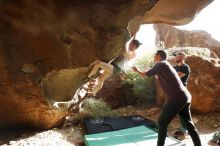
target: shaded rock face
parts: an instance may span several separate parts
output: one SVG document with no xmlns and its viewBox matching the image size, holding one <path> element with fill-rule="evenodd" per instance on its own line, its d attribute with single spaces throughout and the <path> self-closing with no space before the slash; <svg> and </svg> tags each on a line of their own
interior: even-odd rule
<svg viewBox="0 0 220 146">
<path fill-rule="evenodd" d="M 0 116 L 2 120 L 0 122 L 0 128 L 12 126 L 29 126 L 35 128 L 49 128 L 58 125 L 66 114 L 66 111 L 60 111 L 49 106 L 47 99 L 50 94 L 52 98 L 60 100 L 69 100 L 70 88 L 59 88 L 56 83 L 60 82 L 62 77 L 66 82 L 69 78 L 73 83 L 68 82 L 67 85 L 74 86 L 79 81 L 74 78 L 81 78 L 84 74 L 75 73 L 79 70 L 71 71 L 61 70 L 82 67 L 88 65 L 93 61 L 97 59 L 104 60 L 110 60 L 122 51 L 121 50 L 129 36 L 129 32 L 133 36 L 138 29 L 141 23 L 160 22 L 175 24 L 179 24 L 188 23 L 199 10 L 212 1 L 208 0 L 200 1 L 194 0 L 190 0 L 186 2 L 173 3 L 173 0 L 152 0 L 148 1 L 144 0 L 113 0 L 109 1 L 97 0 L 87 0 L 77 1 L 67 0 L 63 1 L 55 0 L 41 0 L 35 1 L 23 0 L 19 1 L 15 0 L 1 0 L 0 3 L 0 94 Z M 172 11 L 165 11 L 161 12 L 161 8 L 167 9 L 172 6 Z M 54 80 L 55 75 L 63 75 L 63 77 L 58 76 L 58 78 Z M 49 80 L 46 76 L 49 72 Z M 177 18 L 173 15 L 179 14 Z M 42 80 L 47 82 L 41 84 Z"/>
<path fill-rule="evenodd" d="M 130 104 L 135 104 L 137 100 L 136 99 L 133 92 L 132 87 L 133 86 L 123 83 L 119 75 L 113 75 L 108 79 L 107 79 L 103 85 L 102 89 L 100 91 L 97 95 L 99 97 L 104 98 L 105 101 L 113 108 L 117 108 L 123 106 L 132 105 Z"/>
<path fill-rule="evenodd" d="M 211 37 L 211 36 L 208 32 L 204 31 L 200 30 L 202 31 L 197 30 L 195 31 L 190 31 L 182 30 L 178 29 L 171 25 L 160 24 L 156 24 L 155 23 L 154 28 L 156 32 L 156 43 L 160 41 L 163 41 L 166 48 L 181 47 L 193 47 L 210 48 L 212 52 L 213 50 L 214 56 L 212 57 L 215 57 L 214 53 L 215 54 L 219 57 L 220 55 L 220 42 Z"/>
<path fill-rule="evenodd" d="M 62 111 L 56 110 L 48 106 L 48 104 L 45 99 L 45 98 L 42 94 L 40 87 L 33 83 L 30 79 L 26 78 L 25 77 L 24 81 L 17 81 L 11 80 L 12 85 L 11 85 L 6 82 L 1 82 L 0 91 L 1 89 L 1 111 L 0 113 L 1 121 L 0 125 L 2 129 L 3 128 L 9 129 L 6 125 L 10 125 L 12 129 L 14 127 L 15 127 L 38 128 L 42 129 L 49 128 L 53 127 L 54 125 L 58 125 L 62 123 L 62 117 L 67 114 L 66 112 Z"/>
</svg>

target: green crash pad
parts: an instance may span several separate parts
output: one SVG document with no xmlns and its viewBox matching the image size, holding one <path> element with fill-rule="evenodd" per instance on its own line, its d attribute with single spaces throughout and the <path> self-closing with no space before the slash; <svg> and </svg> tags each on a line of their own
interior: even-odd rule
<svg viewBox="0 0 220 146">
<path fill-rule="evenodd" d="M 144 126 L 137 126 L 139 127 L 135 127 L 121 130 L 109 132 L 100 133 L 96 134 L 86 135 L 84 137 L 84 141 L 86 145 L 87 146 L 156 146 L 157 144 L 157 132 L 154 131 Z M 185 146 L 184 142 L 183 144 L 182 142 L 170 137 L 167 137 L 166 140 L 165 146 Z"/>
</svg>

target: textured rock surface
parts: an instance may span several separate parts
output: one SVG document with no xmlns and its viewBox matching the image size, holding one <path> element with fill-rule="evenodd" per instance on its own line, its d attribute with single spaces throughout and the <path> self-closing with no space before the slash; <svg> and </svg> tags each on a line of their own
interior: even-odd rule
<svg viewBox="0 0 220 146">
<path fill-rule="evenodd" d="M 54 109 L 49 106 L 40 84 L 45 75 L 55 70 L 81 67 L 89 64 L 98 58 L 102 60 L 108 60 L 114 57 L 120 52 L 123 45 L 128 39 L 129 34 L 127 30 L 128 22 L 129 24 L 130 35 L 134 35 L 137 30 L 140 23 L 161 22 L 175 24 L 180 24 L 189 22 L 193 17 L 195 13 L 206 5 L 212 1 L 204 0 L 200 1 L 196 0 L 183 1 L 161 0 L 113 0 L 109 1 L 97 0 L 88 1 L 88 0 L 77 1 L 67 0 L 63 1 L 57 0 L 41 0 L 35 1 L 23 0 L 19 1 L 15 0 L 0 0 L 0 71 L 0 119 L 0 127 L 29 125 L 35 128 L 49 128 L 58 124 L 60 120 L 66 113 Z M 63 77 L 74 79 L 72 75 L 68 75 Z M 68 93 L 64 93 L 63 100 L 67 98 Z M 58 91 L 50 94 L 54 96 L 57 92 L 61 93 L 64 91 Z M 82 75 L 78 75 L 74 78 L 78 78 Z"/>
<path fill-rule="evenodd" d="M 186 63 L 191 67 L 191 74 L 189 80 L 188 88 L 192 95 L 192 107 L 196 110 L 202 112 L 206 112 L 219 111 L 220 109 L 220 97 L 219 99 L 220 93 L 220 67 L 215 67 L 212 63 L 208 61 L 198 57 L 193 56 L 188 58 Z"/>
<path fill-rule="evenodd" d="M 55 70 L 51 72 L 42 80 L 41 85 L 44 94 L 49 100 L 62 101 L 66 101 L 71 100 L 76 90 L 77 90 L 76 87 L 78 87 L 81 81 L 86 77 L 88 70 L 88 68 L 87 67 L 83 67 L 81 68 L 73 69 L 69 69 Z"/>
<path fill-rule="evenodd" d="M 117 108 L 121 106 L 125 106 L 127 105 L 134 104 L 136 103 L 136 99 L 133 93 L 132 87 L 127 84 L 124 84 L 119 75 L 114 75 L 107 79 L 103 85 L 102 89 L 100 91 L 97 95 L 99 97 L 104 98 L 105 101 L 113 108 Z"/>
</svg>

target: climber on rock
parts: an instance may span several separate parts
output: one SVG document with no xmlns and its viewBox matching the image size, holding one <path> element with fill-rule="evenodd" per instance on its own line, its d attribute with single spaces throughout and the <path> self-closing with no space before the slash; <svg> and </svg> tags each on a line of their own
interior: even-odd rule
<svg viewBox="0 0 220 146">
<path fill-rule="evenodd" d="M 118 74 L 123 72 L 131 68 L 133 65 L 136 56 L 136 52 L 137 48 L 142 44 L 138 41 L 139 40 L 133 39 L 129 42 L 128 49 L 124 51 L 124 53 L 118 56 L 108 63 L 98 60 L 97 60 L 90 65 L 92 68 L 88 75 L 88 78 L 90 78 L 95 75 L 99 70 L 101 74 L 100 76 L 96 78 L 94 88 L 90 93 L 91 95 L 95 96 L 97 92 L 101 89 L 103 84 L 105 80 L 111 76 L 113 74 Z"/>
</svg>

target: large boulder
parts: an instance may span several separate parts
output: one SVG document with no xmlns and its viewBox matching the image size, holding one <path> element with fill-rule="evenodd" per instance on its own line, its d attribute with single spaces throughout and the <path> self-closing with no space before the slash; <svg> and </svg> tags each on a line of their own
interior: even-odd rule
<svg viewBox="0 0 220 146">
<path fill-rule="evenodd" d="M 206 112 L 219 111 L 220 109 L 220 97 L 219 99 L 220 91 L 220 67 L 214 65 L 210 62 L 199 57 L 193 56 L 187 59 L 186 63 L 190 66 L 191 70 L 188 87 L 192 95 L 192 105 L 193 109 L 194 109 L 201 112 Z"/>
</svg>

